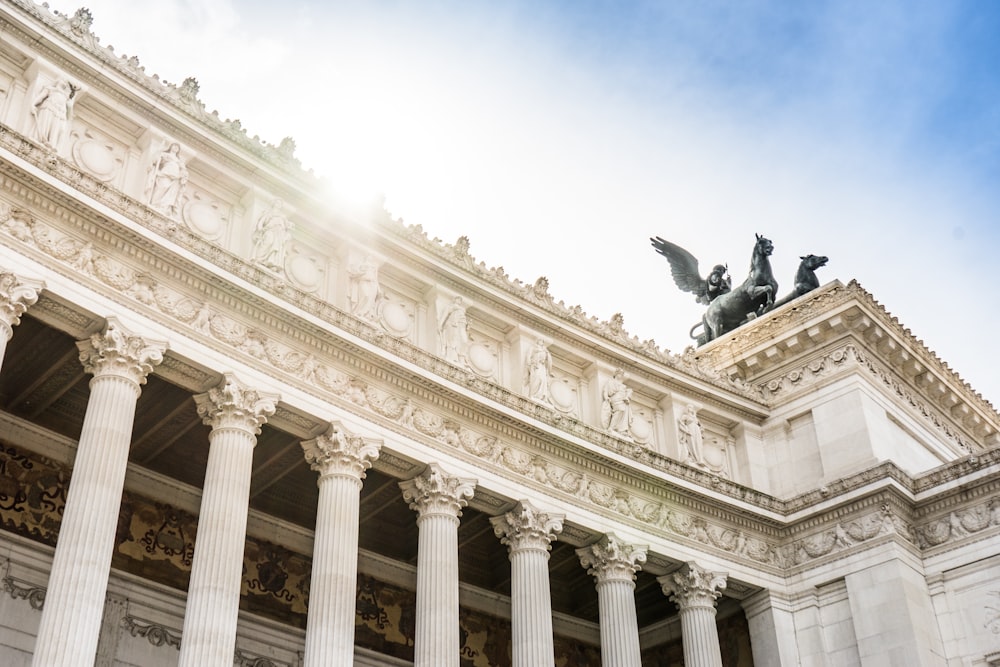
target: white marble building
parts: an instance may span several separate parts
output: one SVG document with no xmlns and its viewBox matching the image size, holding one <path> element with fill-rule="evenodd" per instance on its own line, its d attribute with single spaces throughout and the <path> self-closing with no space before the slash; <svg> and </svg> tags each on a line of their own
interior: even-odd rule
<svg viewBox="0 0 1000 667">
<path fill-rule="evenodd" d="M 0 4 L 0 641 L 0 664 L 12 666 L 416 665 L 420 667 L 655 666 L 1000 665 L 1000 415 L 859 286 L 834 281 L 695 351 L 675 356 L 552 298 L 544 277 L 528 286 L 474 261 L 465 238 L 445 244 L 374 209 L 362 212 L 332 209 L 294 158 L 294 143 L 262 144 L 203 108 L 194 79 L 170 86 L 98 43 L 86 9 L 66 17 L 28 0 Z"/>
</svg>

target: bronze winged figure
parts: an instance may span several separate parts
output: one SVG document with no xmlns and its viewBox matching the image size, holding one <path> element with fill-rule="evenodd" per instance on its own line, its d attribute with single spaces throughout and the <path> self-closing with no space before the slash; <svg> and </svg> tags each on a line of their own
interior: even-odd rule
<svg viewBox="0 0 1000 667">
<path fill-rule="evenodd" d="M 670 264 L 672 277 L 678 288 L 695 294 L 697 302 L 704 305 L 708 305 L 717 297 L 730 291 L 732 287 L 732 280 L 725 265 L 715 265 L 707 277 L 702 277 L 699 271 L 698 260 L 687 250 L 658 236 L 649 238 L 657 253 L 666 258 Z"/>
</svg>

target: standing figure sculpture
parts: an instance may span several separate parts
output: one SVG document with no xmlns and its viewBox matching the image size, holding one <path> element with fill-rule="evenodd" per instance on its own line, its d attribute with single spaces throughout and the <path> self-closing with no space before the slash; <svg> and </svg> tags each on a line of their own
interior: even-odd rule
<svg viewBox="0 0 1000 667">
<path fill-rule="evenodd" d="M 52 150 L 58 149 L 71 121 L 75 94 L 77 89 L 65 79 L 58 79 L 52 83 L 43 87 L 33 99 L 30 114 L 33 119 L 33 135 L 36 140 Z"/>
<path fill-rule="evenodd" d="M 602 390 L 602 401 L 601 418 L 603 428 L 612 434 L 631 439 L 630 430 L 632 419 L 630 404 L 632 393 L 632 389 L 625 385 L 624 380 L 625 375 L 623 370 L 619 368 L 614 371 L 612 378 L 607 381 Z"/>
<path fill-rule="evenodd" d="M 259 217 L 253 235 L 253 242 L 252 261 L 274 271 L 283 271 L 286 247 L 294 225 L 283 215 L 282 211 L 284 204 L 281 199 L 275 199 L 268 210 Z"/>
<path fill-rule="evenodd" d="M 365 255 L 360 263 L 348 267 L 349 284 L 349 298 L 350 312 L 357 317 L 369 320 L 375 320 L 378 315 L 378 308 L 381 292 L 378 280 L 378 265 L 370 255 Z"/>
<path fill-rule="evenodd" d="M 145 191 L 148 205 L 172 218 L 178 217 L 180 199 L 184 188 L 188 181 L 188 172 L 180 156 L 180 145 L 174 141 L 167 149 L 162 151 L 157 158 L 149 168 Z"/>
<path fill-rule="evenodd" d="M 439 328 L 442 350 L 442 356 L 447 360 L 454 363 L 465 363 L 467 346 L 469 342 L 468 321 L 465 307 L 461 296 L 456 296 L 440 321 Z"/>
<path fill-rule="evenodd" d="M 533 347 L 528 353 L 526 363 L 526 383 L 528 397 L 547 404 L 551 403 L 550 385 L 551 367 L 551 355 L 543 339 L 538 339 Z"/>
<path fill-rule="evenodd" d="M 678 420 L 679 441 L 686 451 L 686 462 L 704 466 L 703 439 L 702 426 L 698 418 L 695 406 L 689 403 Z"/>
</svg>

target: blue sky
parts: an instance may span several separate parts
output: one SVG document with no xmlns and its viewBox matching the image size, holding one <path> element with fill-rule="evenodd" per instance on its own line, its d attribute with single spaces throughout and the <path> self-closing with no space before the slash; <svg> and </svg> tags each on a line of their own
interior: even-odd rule
<svg viewBox="0 0 1000 667">
<path fill-rule="evenodd" d="M 790 288 L 799 254 L 830 255 L 820 280 L 857 280 L 992 403 L 1000 404 L 1000 356 L 995 339 L 1000 307 L 994 267 L 1000 239 L 1000 2 L 947 2 L 728 2 L 240 2 L 236 0 L 91 0 L 95 34 L 171 82 L 196 76 L 204 103 L 272 144 L 291 134 L 298 143 L 298 156 L 344 197 L 383 192 L 393 213 L 450 243 L 465 233 L 474 256 L 528 283 L 545 274 L 553 295 L 603 320 L 620 311 L 629 332 L 679 353 L 702 309 L 672 285 L 666 263 L 649 248 L 647 237 L 658 234 L 685 246 L 707 265 L 726 261 L 737 279 L 746 271 L 755 232 L 772 237 L 779 292 Z"/>
</svg>

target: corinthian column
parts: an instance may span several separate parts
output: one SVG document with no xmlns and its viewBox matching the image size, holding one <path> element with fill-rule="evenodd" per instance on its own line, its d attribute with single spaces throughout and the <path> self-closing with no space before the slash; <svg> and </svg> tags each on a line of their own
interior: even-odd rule
<svg viewBox="0 0 1000 667">
<path fill-rule="evenodd" d="M 199 517 L 182 637 L 179 663 L 180 667 L 231 667 L 234 656 L 248 509 L 253 450 L 261 426 L 274 411 L 278 396 L 243 387 L 232 374 L 226 373 L 222 385 L 195 397 L 198 413 L 212 429 L 209 437 L 210 447 Z"/>
<path fill-rule="evenodd" d="M 332 424 L 327 433 L 315 439 L 301 443 L 308 463 L 318 474 L 319 496 L 315 532 L 305 646 L 304 667 L 320 667 L 331 665 L 349 667 L 353 664 L 356 603 L 360 493 L 365 472 L 379 455 L 381 443 L 346 433 L 339 424 Z"/>
<path fill-rule="evenodd" d="M 657 581 L 661 584 L 663 592 L 678 606 L 681 623 L 684 664 L 689 667 L 722 667 L 721 653 L 716 622 L 716 600 L 726 586 L 726 574 L 708 571 L 689 561 L 679 571 L 659 577 Z"/>
<path fill-rule="evenodd" d="M 109 317 L 103 332 L 77 344 L 85 371 L 94 375 L 90 383 L 90 394 L 60 528 L 33 660 L 35 667 L 91 666 L 94 662 L 111 563 L 137 400 L 147 376 L 162 359 L 166 343 L 148 341 L 130 334 L 113 318 Z"/>
<path fill-rule="evenodd" d="M 20 317 L 26 310 L 37 301 L 38 293 L 44 286 L 42 282 L 24 280 L 10 272 L 0 270 L 0 367 L 3 361 L 7 344 L 13 335 L 13 327 L 20 323 Z"/>
<path fill-rule="evenodd" d="M 418 514 L 418 546 L 414 667 L 460 667 L 458 544 L 457 535 L 461 510 L 473 495 L 476 480 L 448 476 L 437 464 L 430 463 L 424 473 L 416 478 L 400 483 L 404 498 Z"/>
<path fill-rule="evenodd" d="M 641 664 L 639 637 L 634 593 L 635 587 L 635 574 L 646 560 L 646 547 L 628 545 L 612 534 L 607 534 L 596 544 L 576 550 L 582 564 L 595 579 L 598 594 L 601 647 L 601 663 L 603 667 L 634 667 Z"/>
<path fill-rule="evenodd" d="M 565 515 L 540 512 L 525 499 L 512 511 L 490 519 L 496 535 L 508 546 L 511 566 L 512 642 L 512 667 L 533 667 L 554 664 L 554 646 L 552 630 L 552 615 L 548 563 L 551 542 L 562 529 Z"/>
</svg>

